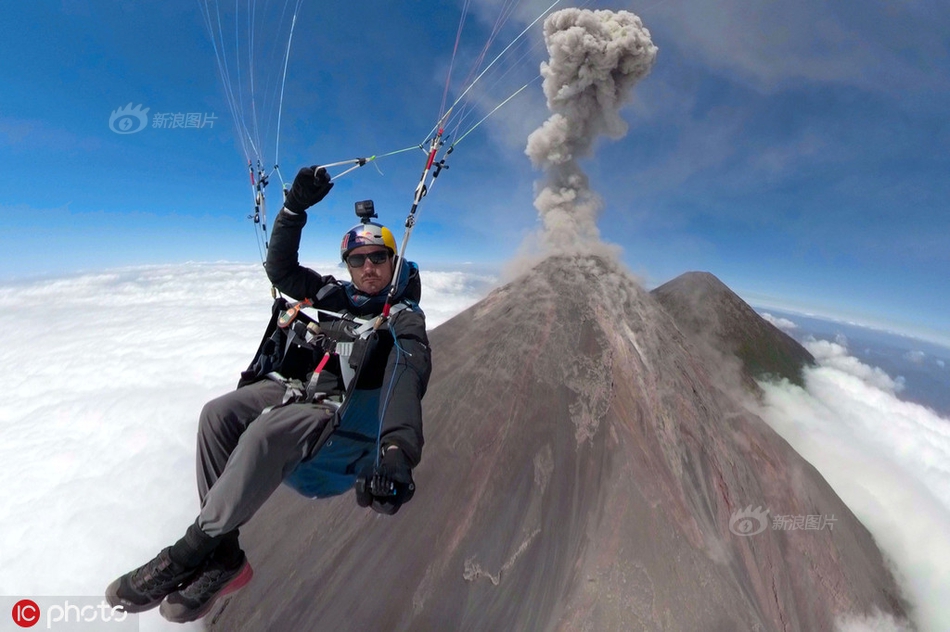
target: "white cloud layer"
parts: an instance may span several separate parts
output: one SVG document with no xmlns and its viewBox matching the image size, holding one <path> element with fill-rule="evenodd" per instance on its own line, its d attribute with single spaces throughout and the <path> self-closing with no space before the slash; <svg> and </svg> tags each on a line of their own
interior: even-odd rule
<svg viewBox="0 0 950 632">
<path fill-rule="evenodd" d="M 866 383 L 889 394 L 900 392 L 904 388 L 901 380 L 892 378 L 885 372 L 879 368 L 867 365 L 850 355 L 843 336 L 839 336 L 838 342 L 810 339 L 803 344 L 806 348 L 822 366 L 834 368 L 843 373 Z"/>
<path fill-rule="evenodd" d="M 836 628 L 836 632 L 912 632 L 914 631 L 902 622 L 897 620 L 892 615 L 875 612 L 873 614 L 848 616 L 841 618 L 837 623 Z"/>
<path fill-rule="evenodd" d="M 788 384 L 761 384 L 767 397 L 763 417 L 807 460 L 813 464 L 874 536 L 882 550 L 896 567 L 896 573 L 915 609 L 914 615 L 923 630 L 936 632 L 950 629 L 950 570 L 945 562 L 950 558 L 950 444 L 950 421 L 919 405 L 901 401 L 894 395 L 899 384 L 879 369 L 865 365 L 847 354 L 847 349 L 838 343 L 812 342 L 806 345 L 819 362 L 818 368 L 806 369 L 804 390 Z M 857 613 L 840 623 L 840 630 L 897 630 L 896 623 L 870 613 Z"/>
<path fill-rule="evenodd" d="M 769 313 L 762 313 L 761 315 L 763 319 L 780 329 L 786 331 L 791 331 L 798 328 L 797 324 L 790 320 L 785 318 L 777 317 Z"/>
<path fill-rule="evenodd" d="M 197 416 L 204 402 L 233 388 L 256 348 L 270 313 L 269 284 L 260 265 L 189 264 L 126 269 L 28 284 L 0 285 L 0 371 L 6 394 L 0 401 L 0 476 L 4 482 L 0 507 L 0 595 L 99 596 L 114 577 L 150 559 L 160 548 L 179 538 L 198 512 L 194 467 L 194 446 Z M 477 301 L 492 279 L 458 272 L 423 272 L 423 303 L 430 328 Z M 142 629 L 164 629 L 166 623 L 155 611 L 142 615 Z M 319 269 L 339 275 L 334 264 Z"/>
<path fill-rule="evenodd" d="M 917 364 L 922 364 L 926 358 L 926 353 L 922 351 L 918 350 L 914 350 L 906 353 L 904 357 L 908 360 Z"/>
</svg>

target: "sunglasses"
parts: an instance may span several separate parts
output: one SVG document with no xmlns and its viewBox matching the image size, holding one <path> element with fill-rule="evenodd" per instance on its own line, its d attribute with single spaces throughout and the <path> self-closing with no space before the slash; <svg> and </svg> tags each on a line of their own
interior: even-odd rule
<svg viewBox="0 0 950 632">
<path fill-rule="evenodd" d="M 348 266 L 352 268 L 361 268 L 368 258 L 373 265 L 380 265 L 387 261 L 390 255 L 389 250 L 381 250 L 379 251 L 375 251 L 365 254 L 351 254 L 345 259 Z"/>
</svg>

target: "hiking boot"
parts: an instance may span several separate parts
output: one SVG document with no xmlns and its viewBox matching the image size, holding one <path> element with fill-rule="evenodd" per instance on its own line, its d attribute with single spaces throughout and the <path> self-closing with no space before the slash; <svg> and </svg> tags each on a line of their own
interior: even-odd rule
<svg viewBox="0 0 950 632">
<path fill-rule="evenodd" d="M 193 576 L 198 569 L 183 566 L 172 560 L 169 554 L 171 547 L 166 547 L 155 558 L 144 565 L 118 578 L 109 585 L 106 591 L 106 598 L 111 607 L 120 607 L 127 613 L 139 613 L 155 607 L 168 595 Z"/>
<path fill-rule="evenodd" d="M 196 574 L 184 585 L 167 596 L 160 606 L 160 613 L 167 620 L 178 623 L 190 622 L 202 617 L 208 613 L 218 598 L 236 591 L 246 585 L 252 579 L 253 571 L 245 555 L 241 552 L 236 564 L 229 566 L 217 556 L 213 555 L 205 561 Z"/>
</svg>

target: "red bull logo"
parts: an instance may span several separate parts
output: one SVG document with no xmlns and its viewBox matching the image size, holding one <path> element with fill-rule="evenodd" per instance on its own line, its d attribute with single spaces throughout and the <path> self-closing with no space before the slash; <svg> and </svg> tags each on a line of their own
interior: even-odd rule
<svg viewBox="0 0 950 632">
<path fill-rule="evenodd" d="M 341 251 L 344 251 L 364 245 L 374 245 L 379 237 L 369 230 L 365 230 L 360 232 L 350 231 L 344 235 L 341 245 Z"/>
</svg>

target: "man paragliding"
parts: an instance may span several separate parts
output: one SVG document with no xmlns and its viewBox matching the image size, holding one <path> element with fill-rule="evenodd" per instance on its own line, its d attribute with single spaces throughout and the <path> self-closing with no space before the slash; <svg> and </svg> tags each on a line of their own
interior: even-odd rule
<svg viewBox="0 0 950 632">
<path fill-rule="evenodd" d="M 116 579 L 106 590 L 108 603 L 134 613 L 160 606 L 161 615 L 173 622 L 190 622 L 207 614 L 217 598 L 249 583 L 253 572 L 239 542 L 239 530 L 261 507 L 282 482 L 311 498 L 339 495 L 355 487 L 357 503 L 385 514 L 394 514 L 415 492 L 412 470 L 420 461 L 423 444 L 421 404 L 432 368 L 424 315 L 418 306 L 421 290 L 418 266 L 399 257 L 391 230 L 373 221 L 376 215 L 371 201 L 356 203 L 361 222 L 344 234 L 339 252 L 352 280 L 342 282 L 299 265 L 298 248 L 308 209 L 322 200 L 334 186 L 324 167 L 310 167 L 299 170 L 273 228 L 264 265 L 270 280 L 280 292 L 298 300 L 294 305 L 279 297 L 258 352 L 235 390 L 207 403 L 200 414 L 197 441 L 197 483 L 201 504 L 198 516 L 176 543 L 161 550 L 154 559 Z M 314 307 L 321 316 L 318 321 L 306 315 L 304 307 Z"/>
</svg>

